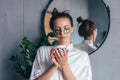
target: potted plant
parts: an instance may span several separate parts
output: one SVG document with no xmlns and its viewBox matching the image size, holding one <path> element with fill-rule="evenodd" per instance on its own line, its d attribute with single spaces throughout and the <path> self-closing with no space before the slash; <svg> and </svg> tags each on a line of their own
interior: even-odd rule
<svg viewBox="0 0 120 80">
<path fill-rule="evenodd" d="M 15 55 L 13 55 L 8 59 L 13 62 L 13 69 L 18 73 L 25 79 L 29 79 L 31 71 L 35 56 L 36 56 L 37 50 L 39 47 L 45 45 L 45 44 L 49 37 L 54 37 L 54 35 L 51 31 L 48 35 L 40 39 L 41 40 L 37 43 L 33 43 L 29 38 L 25 37 L 22 39 L 20 45 L 19 45 L 21 49 L 21 54 L 17 55 L 19 54 Z M 52 45 L 56 45 L 58 41 L 56 40 L 54 40 L 52 44 Z"/>
<path fill-rule="evenodd" d="M 29 78 L 30 76 L 32 66 L 36 53 L 38 46 L 34 43 L 31 42 L 30 39 L 29 39 L 26 37 L 24 37 L 21 42 L 20 45 L 21 50 L 21 54 L 17 55 L 14 55 L 9 58 L 13 63 L 14 65 L 13 64 L 13 69 L 18 73 L 24 78 Z"/>
</svg>

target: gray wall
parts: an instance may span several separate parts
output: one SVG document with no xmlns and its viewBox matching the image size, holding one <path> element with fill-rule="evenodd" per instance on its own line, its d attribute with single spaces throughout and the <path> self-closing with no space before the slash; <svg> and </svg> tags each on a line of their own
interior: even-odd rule
<svg viewBox="0 0 120 80">
<path fill-rule="evenodd" d="M 22 38 L 23 34 L 23 19 L 22 14 L 23 16 L 22 12 L 23 14 L 23 2 L 20 0 L 0 0 L 0 80 L 7 80 L 11 79 L 12 80 L 17 77 L 15 73 L 11 70 L 11 64 L 8 59 L 10 55 L 11 56 L 13 54 L 17 54 L 19 51 L 18 45 L 21 38 Z"/>
<path fill-rule="evenodd" d="M 20 48 L 19 50 L 19 46 L 18 46 L 22 37 L 25 36 L 29 37 L 30 39 L 34 41 L 38 41 L 41 36 L 43 35 L 42 30 L 43 32 L 43 27 L 41 24 L 41 20 L 42 16 L 41 16 L 45 7 L 49 0 L 0 0 L 0 80 L 21 80 L 21 77 L 12 70 L 11 71 L 12 65 L 12 64 L 8 59 L 11 55 L 15 54 L 19 54 Z M 94 54 L 90 55 L 90 58 L 92 66 L 93 76 L 93 80 L 120 80 L 120 68 L 119 70 L 120 64 L 120 48 L 119 50 L 120 42 L 119 43 L 120 36 L 119 38 L 120 33 L 120 29 L 119 25 L 120 21 L 120 8 L 119 10 L 120 1 L 118 0 L 103 0 L 110 6 L 111 16 L 111 21 L 110 30 L 108 36 L 106 40 L 100 49 L 97 50 Z"/>
<path fill-rule="evenodd" d="M 43 34 L 44 29 L 42 25 L 41 26 L 41 21 L 42 17 L 41 16 L 43 13 L 45 7 L 49 0 L 16 0 L 0 0 L 0 80 L 21 80 L 20 76 L 17 74 L 12 69 L 12 64 L 8 59 L 11 55 L 18 54 L 20 54 L 20 50 L 19 45 L 21 39 L 25 36 L 29 37 L 32 41 L 38 41 L 41 36 L 45 34 Z"/>
<path fill-rule="evenodd" d="M 119 70 L 120 66 L 120 41 L 119 42 L 120 36 L 119 37 L 120 33 L 120 25 L 119 27 L 120 21 L 120 11 L 119 7 L 120 3 L 120 0 L 104 0 L 109 6 L 110 7 L 111 17 L 111 21 L 110 30 L 107 38 L 103 45 L 102 45 L 100 49 L 98 49 L 95 53 L 90 56 L 91 61 L 92 65 L 93 76 L 93 80 L 120 80 L 120 68 Z"/>
</svg>

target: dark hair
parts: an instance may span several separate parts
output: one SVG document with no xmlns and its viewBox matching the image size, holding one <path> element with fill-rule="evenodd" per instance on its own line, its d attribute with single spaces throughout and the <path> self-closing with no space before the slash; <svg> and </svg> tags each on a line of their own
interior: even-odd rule
<svg viewBox="0 0 120 80">
<path fill-rule="evenodd" d="M 50 27 L 53 31 L 54 29 L 54 21 L 59 18 L 68 18 L 70 21 L 72 27 L 73 25 L 73 20 L 71 16 L 68 12 L 65 12 L 68 10 L 66 10 L 62 12 L 58 12 L 56 8 L 55 7 L 52 13 L 52 16 L 50 20 L 50 24 L 49 22 L 50 26 Z"/>
<path fill-rule="evenodd" d="M 81 17 L 81 16 L 77 18 L 77 21 L 80 25 L 79 26 L 78 32 L 80 36 L 85 37 L 87 37 L 91 35 L 94 29 L 95 30 L 97 28 L 95 22 L 92 21 L 88 19 L 83 20 Z M 82 24 L 80 24 L 80 23 L 81 23 Z"/>
</svg>

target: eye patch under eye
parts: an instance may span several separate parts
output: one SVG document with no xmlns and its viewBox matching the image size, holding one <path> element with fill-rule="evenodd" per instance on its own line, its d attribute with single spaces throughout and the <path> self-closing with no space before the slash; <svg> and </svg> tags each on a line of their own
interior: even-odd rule
<svg viewBox="0 0 120 80">
<path fill-rule="evenodd" d="M 56 35 L 60 35 L 61 33 L 61 29 L 55 29 L 55 31 Z"/>
<path fill-rule="evenodd" d="M 70 28 L 64 28 L 64 34 L 66 34 L 70 32 Z"/>
</svg>

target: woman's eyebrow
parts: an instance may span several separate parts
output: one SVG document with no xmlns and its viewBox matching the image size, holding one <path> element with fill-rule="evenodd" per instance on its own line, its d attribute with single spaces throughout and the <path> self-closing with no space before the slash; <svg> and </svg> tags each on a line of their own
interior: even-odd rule
<svg viewBox="0 0 120 80">
<path fill-rule="evenodd" d="M 68 25 L 63 26 L 66 27 L 70 25 Z"/>
<path fill-rule="evenodd" d="M 57 29 L 61 29 L 58 27 L 54 28 Z"/>
</svg>

